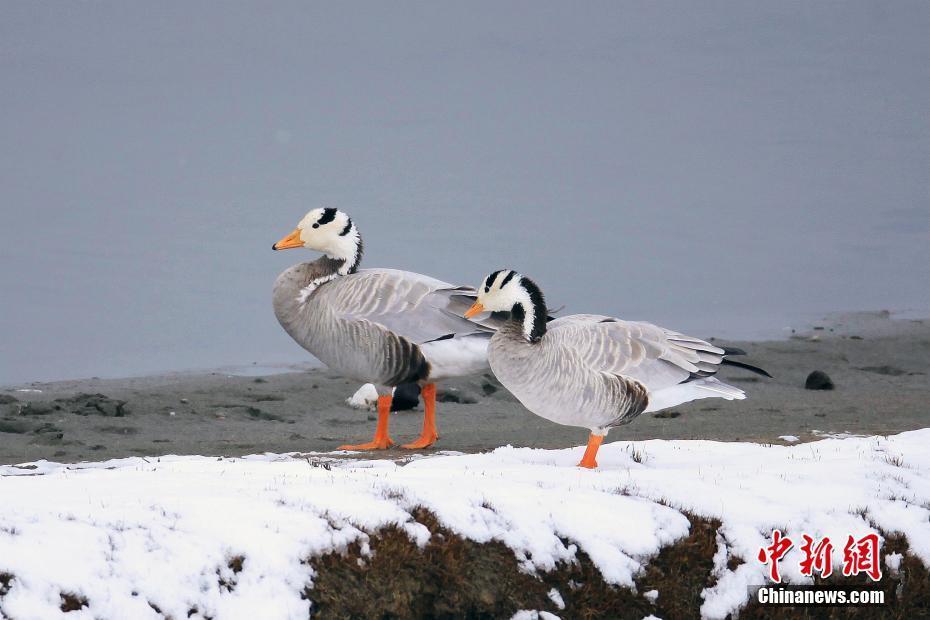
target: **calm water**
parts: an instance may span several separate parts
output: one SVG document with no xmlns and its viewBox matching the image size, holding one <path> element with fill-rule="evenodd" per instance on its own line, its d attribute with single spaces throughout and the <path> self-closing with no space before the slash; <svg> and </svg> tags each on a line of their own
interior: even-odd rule
<svg viewBox="0 0 930 620">
<path fill-rule="evenodd" d="M 406 268 L 473 285 L 490 270 L 510 265 L 538 279 L 553 306 L 648 319 L 700 335 L 776 335 L 798 317 L 835 310 L 930 308 L 930 4 L 923 2 L 778 2 L 761 3 L 618 2 L 585 5 L 520 3 L 418 5 L 336 4 L 32 2 L 0 3 L 0 382 L 138 374 L 165 370 L 307 359 L 278 326 L 271 311 L 270 287 L 278 271 L 312 253 L 270 251 L 270 244 L 291 230 L 306 210 L 319 206 L 340 206 L 356 219 L 366 240 L 365 265 Z"/>
</svg>

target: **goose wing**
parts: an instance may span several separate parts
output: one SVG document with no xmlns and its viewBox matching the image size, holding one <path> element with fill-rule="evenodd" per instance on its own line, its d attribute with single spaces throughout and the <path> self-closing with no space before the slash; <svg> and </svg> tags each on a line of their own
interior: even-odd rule
<svg viewBox="0 0 930 620">
<path fill-rule="evenodd" d="M 368 321 L 379 325 L 418 344 L 441 339 L 483 333 L 492 333 L 495 329 L 491 320 L 476 322 L 465 319 L 463 315 L 475 298 L 477 293 L 470 287 L 456 286 L 418 273 L 389 269 L 366 269 L 338 279 L 335 286 L 322 287 L 319 291 L 325 302 L 339 317 L 349 320 Z"/>
<path fill-rule="evenodd" d="M 635 380 L 644 385 L 649 392 L 655 392 L 697 378 L 713 375 L 723 360 L 726 351 L 707 342 L 647 323 L 623 321 L 613 317 L 598 315 L 572 315 L 549 322 L 547 337 L 554 346 L 568 348 L 589 368 Z"/>
</svg>

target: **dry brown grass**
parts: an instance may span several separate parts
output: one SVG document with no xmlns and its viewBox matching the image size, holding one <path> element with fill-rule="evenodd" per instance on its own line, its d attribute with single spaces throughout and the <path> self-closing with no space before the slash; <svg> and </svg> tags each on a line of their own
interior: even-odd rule
<svg viewBox="0 0 930 620">
<path fill-rule="evenodd" d="M 371 537 L 371 557 L 363 557 L 355 545 L 344 554 L 329 554 L 309 561 L 317 572 L 313 588 L 304 592 L 314 605 L 314 618 L 388 618 L 395 619 L 440 618 L 507 618 L 520 609 L 548 610 L 564 618 L 641 618 L 653 613 L 666 618 L 697 618 L 701 590 L 709 584 L 718 523 L 692 517 L 692 534 L 661 552 L 637 581 L 637 591 L 608 585 L 586 554 L 579 551 L 577 563 L 559 565 L 555 571 L 536 576 L 522 572 L 512 551 L 499 541 L 481 544 L 463 539 L 442 528 L 431 513 L 419 509 L 414 517 L 429 529 L 433 537 L 422 551 L 400 529 L 388 528 Z M 564 599 L 565 610 L 558 610 L 547 595 L 555 587 Z M 661 591 L 657 606 L 638 594 L 653 589 Z"/>
<path fill-rule="evenodd" d="M 59 594 L 61 599 L 60 608 L 62 612 L 78 611 L 88 605 L 88 599 L 81 595 L 67 592 L 63 592 Z"/>
<path fill-rule="evenodd" d="M 0 572 L 0 597 L 2 597 L 8 592 L 12 585 L 12 582 L 14 578 L 12 574 L 4 572 Z"/>
<path fill-rule="evenodd" d="M 388 528 L 371 537 L 372 556 L 363 558 L 356 545 L 343 554 L 332 554 L 309 560 L 317 572 L 313 587 L 304 593 L 313 603 L 313 617 L 326 619 L 371 618 L 402 620 L 424 618 L 507 618 L 520 609 L 548 610 L 564 618 L 592 619 L 596 618 L 637 619 L 652 614 L 665 619 L 684 620 L 700 617 L 701 592 L 716 583 L 711 574 L 719 521 L 689 515 L 691 534 L 659 552 L 636 580 L 637 591 L 607 585 L 587 555 L 579 551 L 576 563 L 559 565 L 554 571 L 534 577 L 520 571 L 514 552 L 499 542 L 477 544 L 454 535 L 440 526 L 433 515 L 421 509 L 414 516 L 431 531 L 432 538 L 424 549 L 418 549 L 400 529 Z M 907 547 L 902 537 L 888 537 L 882 554 L 897 552 L 905 554 L 899 575 L 893 577 L 886 569 L 882 582 L 889 604 L 881 607 L 799 609 L 763 607 L 753 603 L 740 612 L 739 618 L 844 618 L 879 619 L 930 618 L 930 581 L 927 569 L 914 557 L 906 555 Z M 566 609 L 559 611 L 546 594 L 555 587 L 563 597 Z M 864 576 L 834 580 L 839 584 L 872 583 Z M 655 605 L 641 594 L 654 589 L 660 593 Z M 731 557 L 727 567 L 734 568 L 742 562 Z"/>
</svg>

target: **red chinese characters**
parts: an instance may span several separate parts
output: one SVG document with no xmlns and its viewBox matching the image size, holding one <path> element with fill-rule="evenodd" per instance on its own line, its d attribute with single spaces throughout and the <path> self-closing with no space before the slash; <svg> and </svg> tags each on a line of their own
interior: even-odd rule
<svg viewBox="0 0 930 620">
<path fill-rule="evenodd" d="M 856 541 L 852 535 L 849 536 L 843 552 L 843 568 L 842 572 L 844 576 L 850 576 L 865 572 L 873 581 L 879 581 L 882 576 L 880 561 L 878 534 L 871 533 Z"/>
<path fill-rule="evenodd" d="M 774 529 L 772 535 L 772 544 L 759 550 L 758 557 L 760 562 L 769 564 L 770 572 L 770 578 L 776 583 L 781 583 L 781 577 L 778 570 L 778 561 L 793 547 L 793 542 L 788 538 L 782 536 L 780 529 Z"/>
<path fill-rule="evenodd" d="M 800 563 L 800 571 L 802 575 L 812 576 L 815 571 L 825 578 L 829 577 L 833 573 L 832 560 L 833 545 L 830 541 L 829 537 L 825 537 L 814 546 L 814 539 L 804 533 L 805 544 L 799 548 L 804 556 Z"/>
<path fill-rule="evenodd" d="M 843 549 L 843 559 L 842 574 L 847 577 L 865 573 L 874 581 L 878 581 L 882 578 L 879 536 L 875 533 L 870 533 L 857 540 L 850 534 Z M 833 574 L 833 545 L 828 537 L 817 540 L 806 534 L 802 534 L 804 542 L 799 549 L 802 555 L 799 565 L 800 574 L 807 576 L 818 575 L 824 579 Z M 758 560 L 769 566 L 769 576 L 774 583 L 782 583 L 778 563 L 794 545 L 793 541 L 776 528 L 772 533 L 772 544 L 759 549 Z"/>
</svg>

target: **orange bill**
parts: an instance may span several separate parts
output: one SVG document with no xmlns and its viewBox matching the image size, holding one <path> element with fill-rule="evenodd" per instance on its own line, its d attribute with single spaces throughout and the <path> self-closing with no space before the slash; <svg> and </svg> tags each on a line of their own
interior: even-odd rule
<svg viewBox="0 0 930 620">
<path fill-rule="evenodd" d="M 471 318 L 480 313 L 484 311 L 484 306 L 479 302 L 475 302 L 464 314 L 464 318 Z"/>
<path fill-rule="evenodd" d="M 272 246 L 272 250 L 279 250 L 303 247 L 303 242 L 300 237 L 300 229 L 296 229 L 291 233 L 283 238 Z"/>
</svg>

